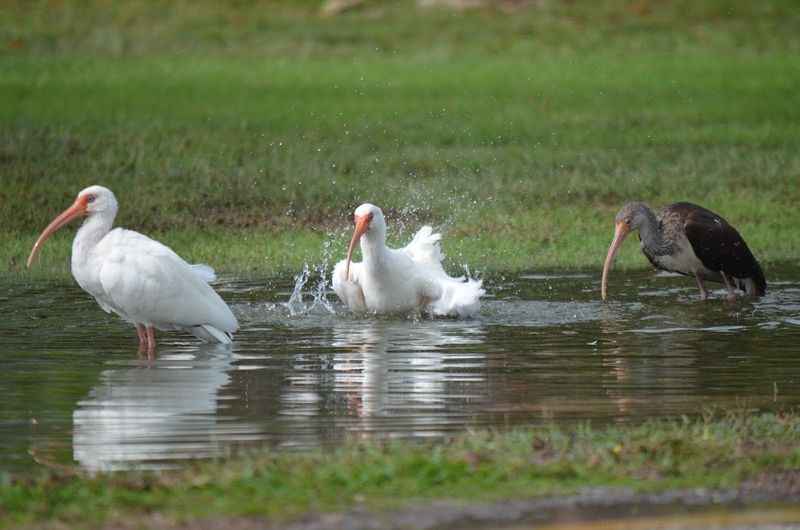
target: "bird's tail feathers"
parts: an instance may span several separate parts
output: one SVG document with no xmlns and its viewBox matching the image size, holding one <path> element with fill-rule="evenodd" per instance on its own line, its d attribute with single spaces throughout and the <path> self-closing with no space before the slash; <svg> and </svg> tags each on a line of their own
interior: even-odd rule
<svg viewBox="0 0 800 530">
<path fill-rule="evenodd" d="M 767 283 L 762 269 L 761 268 L 760 264 L 757 264 L 756 274 L 753 277 L 754 289 L 748 293 L 757 296 L 762 296 L 766 294 L 767 288 Z"/>
<path fill-rule="evenodd" d="M 204 264 L 189 264 L 190 268 L 194 274 L 202 280 L 207 283 L 213 283 L 216 279 L 216 275 L 214 269 L 208 265 Z"/>
<path fill-rule="evenodd" d="M 756 263 L 756 268 L 751 276 L 746 278 L 736 278 L 737 285 L 741 290 L 745 291 L 748 295 L 758 297 L 766 294 L 767 286 L 766 280 L 760 265 Z"/>
<path fill-rule="evenodd" d="M 218 329 L 216 327 L 206 324 L 198 326 L 190 328 L 191 333 L 198 338 L 206 342 L 217 342 L 223 344 L 232 344 L 232 334 Z"/>
</svg>

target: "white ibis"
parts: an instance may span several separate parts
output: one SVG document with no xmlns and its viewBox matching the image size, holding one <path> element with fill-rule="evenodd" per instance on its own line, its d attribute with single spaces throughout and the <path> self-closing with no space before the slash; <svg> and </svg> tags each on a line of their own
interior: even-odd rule
<svg viewBox="0 0 800 530">
<path fill-rule="evenodd" d="M 151 355 L 155 352 L 155 330 L 184 330 L 207 342 L 231 343 L 233 333 L 238 329 L 238 322 L 227 305 L 208 284 L 215 279 L 213 269 L 205 265 L 190 265 L 168 247 L 137 232 L 120 228 L 111 229 L 118 210 L 118 203 L 112 191 L 102 186 L 91 186 L 81 191 L 72 205 L 52 221 L 41 234 L 33 247 L 27 263 L 29 268 L 44 242 L 56 231 L 76 218 L 87 217 L 73 240 L 71 263 L 72 274 L 82 289 L 91 294 L 106 312 L 113 312 L 136 326 L 141 350 Z"/>
<path fill-rule="evenodd" d="M 476 314 L 480 307 L 480 297 L 485 293 L 479 280 L 450 277 L 442 267 L 443 256 L 439 244 L 441 234 L 433 233 L 431 226 L 423 226 L 406 247 L 399 249 L 388 248 L 385 243 L 387 227 L 384 216 L 380 208 L 371 204 L 362 204 L 354 212 L 355 229 L 347 253 L 347 258 L 336 265 L 333 275 L 333 288 L 341 300 L 352 310 L 360 312 L 367 311 L 378 313 L 399 313 L 413 311 L 425 311 L 438 316 L 451 316 L 468 317 Z M 351 263 L 354 249 L 359 241 L 363 259 L 362 263 Z"/>
<path fill-rule="evenodd" d="M 703 280 L 723 283 L 727 290 L 729 299 L 734 299 L 737 288 L 752 296 L 762 296 L 766 291 L 766 281 L 760 265 L 737 230 L 716 213 L 694 204 L 683 202 L 671 204 L 663 208 L 657 217 L 645 203 L 631 201 L 620 210 L 615 219 L 615 236 L 609 248 L 603 269 L 601 288 L 602 299 L 606 301 L 608 274 L 616 254 L 626 236 L 632 231 L 638 230 L 643 253 L 656 268 L 695 277 L 702 299 L 706 299 L 708 295 Z"/>
</svg>

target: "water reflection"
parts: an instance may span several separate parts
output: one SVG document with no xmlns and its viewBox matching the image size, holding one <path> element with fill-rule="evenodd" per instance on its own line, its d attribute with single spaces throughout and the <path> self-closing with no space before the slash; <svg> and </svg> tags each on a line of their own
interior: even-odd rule
<svg viewBox="0 0 800 530">
<path fill-rule="evenodd" d="M 331 350 L 321 355 L 294 354 L 279 397 L 280 403 L 278 414 L 288 422 L 313 420 L 320 426 L 314 443 L 320 444 L 343 438 L 374 435 L 413 437 L 442 435 L 454 421 L 460 424 L 464 421 L 458 412 L 459 404 L 464 399 L 480 400 L 482 392 L 467 390 L 468 385 L 481 385 L 484 378 L 482 371 L 485 354 L 475 351 L 463 351 L 463 347 L 482 343 L 481 323 L 401 320 L 365 320 L 343 319 L 327 331 L 325 346 Z M 462 387 L 461 391 L 455 392 L 454 387 Z"/>
<path fill-rule="evenodd" d="M 99 382 L 86 397 L 78 402 L 73 413 L 73 458 L 85 468 L 94 471 L 105 471 L 128 467 L 161 467 L 167 462 L 190 458 L 208 457 L 221 453 L 230 429 L 220 429 L 218 390 L 230 381 L 229 374 L 233 359 L 229 351 L 218 345 L 190 346 L 162 351 L 156 361 L 141 360 L 130 365 L 121 364 L 100 373 Z M 237 433 L 246 433 L 247 429 L 238 425 Z"/>
<path fill-rule="evenodd" d="M 449 397 L 454 395 L 448 387 L 461 383 L 480 383 L 483 379 L 482 368 L 485 355 L 479 352 L 457 354 L 447 354 L 460 346 L 481 343 L 482 339 L 478 324 L 468 325 L 468 334 L 462 322 L 450 331 L 446 325 L 423 322 L 408 322 L 366 321 L 357 326 L 334 326 L 332 345 L 343 351 L 334 356 L 332 368 L 336 387 L 347 391 L 355 415 L 367 420 L 362 424 L 369 429 L 369 418 L 404 415 L 410 419 L 406 429 L 414 430 L 416 424 L 424 432 L 428 423 L 439 423 L 441 414 L 447 412 Z M 458 363 L 459 371 L 454 372 L 447 363 Z"/>
</svg>

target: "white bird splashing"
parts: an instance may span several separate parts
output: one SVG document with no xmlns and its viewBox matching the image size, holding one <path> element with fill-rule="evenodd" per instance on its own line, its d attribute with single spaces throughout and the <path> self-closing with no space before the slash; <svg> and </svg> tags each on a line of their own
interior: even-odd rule
<svg viewBox="0 0 800 530">
<path fill-rule="evenodd" d="M 345 260 L 340 261 L 334 269 L 332 287 L 342 301 L 352 311 L 358 313 L 368 312 L 384 314 L 409 312 L 421 310 L 432 315 L 468 318 L 477 314 L 480 307 L 480 298 L 485 292 L 480 281 L 450 277 L 442 265 L 444 258 L 440 244 L 441 234 L 434 232 L 430 225 L 422 226 L 407 245 L 399 248 L 386 247 L 387 224 L 382 210 L 373 204 L 363 203 L 354 212 L 354 230 Z M 354 248 L 360 244 L 363 261 L 352 263 L 352 256 Z"/>
</svg>

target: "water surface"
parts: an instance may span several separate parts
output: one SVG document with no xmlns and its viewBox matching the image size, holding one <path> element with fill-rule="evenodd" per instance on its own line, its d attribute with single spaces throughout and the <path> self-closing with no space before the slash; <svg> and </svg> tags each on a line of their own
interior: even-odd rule
<svg viewBox="0 0 800 530">
<path fill-rule="evenodd" d="M 438 438 L 474 428 L 528 425 L 549 421 L 622 422 L 697 413 L 714 406 L 767 409 L 800 403 L 800 269 L 773 274 L 768 297 L 727 303 L 719 290 L 711 301 L 700 302 L 692 280 L 667 275 L 614 273 L 610 290 L 613 302 L 600 304 L 598 274 L 528 274 L 487 279 L 488 295 L 480 317 L 470 320 L 353 317 L 326 292 L 325 303 L 313 303 L 312 293 L 286 307 L 295 286 L 294 279 L 224 280 L 217 286 L 243 324 L 233 347 L 205 345 L 180 334 L 161 333 L 157 360 L 138 357 L 134 329 L 104 312 L 72 282 L 23 282 L 18 278 L 0 278 L 0 303 L 4 313 L 0 336 L 0 469 L 25 469 L 41 463 L 75 462 L 90 470 L 169 466 L 186 459 L 223 456 L 241 448 L 263 446 L 290 449 L 336 444 L 345 439 L 375 437 Z"/>
</svg>

